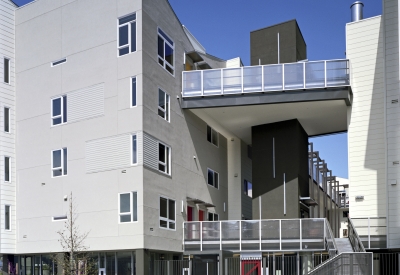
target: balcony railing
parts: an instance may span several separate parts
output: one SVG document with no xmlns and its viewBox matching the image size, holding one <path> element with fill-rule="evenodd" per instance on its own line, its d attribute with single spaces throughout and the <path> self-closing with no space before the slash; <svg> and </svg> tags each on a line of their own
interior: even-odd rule
<svg viewBox="0 0 400 275">
<path fill-rule="evenodd" d="M 336 247 L 331 229 L 326 219 L 319 218 L 313 219 L 268 220 L 237 220 L 196 222 L 184 222 L 184 238 L 183 242 L 185 251 L 203 251 L 218 250 L 241 251 L 329 251 L 331 256 L 336 255 Z"/>
<path fill-rule="evenodd" d="M 358 235 L 362 242 L 365 249 L 383 249 L 387 248 L 387 234 L 386 217 L 366 217 L 364 218 L 351 218 L 352 225 L 357 231 Z"/>
<path fill-rule="evenodd" d="M 308 89 L 313 89 L 333 87 L 341 87 L 350 85 L 349 76 L 349 60 L 327 60 L 325 61 L 318 61 L 291 63 L 260 66 L 252 66 L 236 68 L 231 68 L 191 71 L 183 71 L 182 96 L 185 97 L 211 96 L 250 93 L 282 91 Z"/>
</svg>

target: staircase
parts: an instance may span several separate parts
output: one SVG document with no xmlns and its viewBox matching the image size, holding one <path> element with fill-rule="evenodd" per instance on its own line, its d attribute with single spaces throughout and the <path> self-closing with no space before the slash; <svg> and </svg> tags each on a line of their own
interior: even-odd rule
<svg viewBox="0 0 400 275">
<path fill-rule="evenodd" d="M 335 241 L 338 252 L 338 254 L 349 252 L 354 252 L 353 248 L 350 242 L 349 238 L 335 238 Z"/>
</svg>

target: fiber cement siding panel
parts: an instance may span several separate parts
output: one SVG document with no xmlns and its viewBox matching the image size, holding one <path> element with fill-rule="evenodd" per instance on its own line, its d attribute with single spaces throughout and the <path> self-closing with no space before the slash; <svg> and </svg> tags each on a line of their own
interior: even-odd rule
<svg viewBox="0 0 400 275">
<path fill-rule="evenodd" d="M 155 170 L 158 170 L 158 142 L 155 138 L 145 133 L 143 135 L 143 161 L 144 165 Z"/>
</svg>

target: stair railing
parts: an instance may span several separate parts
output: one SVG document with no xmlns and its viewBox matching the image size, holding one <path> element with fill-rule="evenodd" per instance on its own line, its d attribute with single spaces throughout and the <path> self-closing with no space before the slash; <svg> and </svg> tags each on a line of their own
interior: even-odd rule
<svg viewBox="0 0 400 275">
<path fill-rule="evenodd" d="M 348 220 L 348 234 L 350 242 L 352 246 L 354 252 L 366 252 L 366 251 L 362 242 L 357 232 L 351 219 L 349 217 Z"/>
</svg>

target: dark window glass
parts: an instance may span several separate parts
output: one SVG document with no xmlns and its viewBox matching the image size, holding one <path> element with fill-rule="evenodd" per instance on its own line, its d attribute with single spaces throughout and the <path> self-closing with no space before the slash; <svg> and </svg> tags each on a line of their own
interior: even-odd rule
<svg viewBox="0 0 400 275">
<path fill-rule="evenodd" d="M 214 185 L 213 182 L 214 178 L 213 177 L 213 171 L 209 169 L 208 170 L 208 184 L 213 186 Z"/>
<path fill-rule="evenodd" d="M 168 213 L 169 211 L 169 216 L 168 218 L 173 221 L 175 221 L 175 201 L 173 200 L 168 200 L 169 206 Z"/>
<path fill-rule="evenodd" d="M 10 83 L 10 60 L 6 58 L 4 58 L 4 82 L 6 83 Z"/>
<path fill-rule="evenodd" d="M 165 161 L 166 165 L 166 170 L 165 172 L 169 174 L 170 171 L 169 170 L 170 165 L 169 160 L 170 151 L 169 147 L 166 147 L 166 157 Z"/>
<path fill-rule="evenodd" d="M 137 163 L 137 137 L 138 136 L 134 135 L 132 137 L 132 163 Z"/>
<path fill-rule="evenodd" d="M 165 59 L 169 64 L 173 65 L 173 49 L 167 44 L 165 44 Z"/>
<path fill-rule="evenodd" d="M 52 63 L 53 66 L 59 65 L 60 64 L 66 62 L 66 59 L 63 59 Z"/>
<path fill-rule="evenodd" d="M 212 133 L 211 127 L 207 125 L 207 139 L 210 143 L 211 142 L 211 138 L 212 134 L 211 131 Z"/>
<path fill-rule="evenodd" d="M 130 14 L 132 15 L 128 15 L 119 19 L 119 25 L 121 25 L 128 22 L 135 20 L 136 20 L 136 14 Z"/>
<path fill-rule="evenodd" d="M 137 192 L 133 192 L 132 195 L 132 221 L 137 221 Z"/>
<path fill-rule="evenodd" d="M 53 168 L 61 167 L 61 150 L 55 150 L 57 151 L 53 151 Z"/>
<path fill-rule="evenodd" d="M 62 174 L 62 169 L 55 169 L 57 170 L 53 170 L 53 177 L 61 176 Z"/>
<path fill-rule="evenodd" d="M 61 117 L 53 119 L 53 125 L 61 124 Z"/>
<path fill-rule="evenodd" d="M 244 180 L 244 194 L 247 195 L 248 195 L 248 191 L 247 182 L 248 181 Z"/>
<path fill-rule="evenodd" d="M 125 48 L 119 50 L 119 54 L 120 56 L 125 55 L 129 53 L 129 47 L 125 47 Z"/>
<path fill-rule="evenodd" d="M 61 115 L 61 98 L 57 98 L 52 100 L 53 104 L 52 108 L 53 108 L 52 112 L 52 116 L 56 116 Z"/>
<path fill-rule="evenodd" d="M 175 229 L 175 223 L 173 222 L 169 222 L 169 228 L 171 229 Z"/>
<path fill-rule="evenodd" d="M 219 219 L 219 218 L 218 214 L 214 214 L 214 221 L 218 221 Z"/>
<path fill-rule="evenodd" d="M 117 261 L 118 275 L 131 275 L 132 267 L 132 263 L 131 252 L 117 252 Z"/>
<path fill-rule="evenodd" d="M 160 220 L 160 227 L 167 228 L 167 221 L 163 220 Z"/>
<path fill-rule="evenodd" d="M 166 67 L 167 71 L 171 73 L 172 75 L 174 73 L 174 69 L 173 71 L 172 67 L 170 67 L 167 63 Z"/>
<path fill-rule="evenodd" d="M 128 25 L 124 25 L 124 26 L 119 27 L 119 46 L 127 45 L 129 42 L 129 27 Z"/>
<path fill-rule="evenodd" d="M 116 268 L 115 263 L 116 265 L 115 257 L 115 253 L 113 252 L 110 252 L 106 253 L 106 270 L 105 274 L 112 275 L 116 275 Z M 77 274 L 78 274 L 78 272 L 74 273 Z M 63 273 L 61 272 L 60 272 L 61 274 Z M 27 273 L 26 275 L 28 275 Z"/>
<path fill-rule="evenodd" d="M 126 194 L 120 194 L 120 213 L 125 213 L 130 212 L 130 194 L 128 193 Z"/>
<path fill-rule="evenodd" d="M 208 221 L 213 221 L 213 214 L 212 213 L 208 213 Z"/>
<path fill-rule="evenodd" d="M 167 202 L 168 200 L 164 198 L 161 197 L 160 200 L 160 217 L 167 218 L 168 218 L 167 215 Z"/>
<path fill-rule="evenodd" d="M 5 177 L 5 181 L 9 182 L 10 180 L 10 159 L 9 157 L 5 157 L 4 160 L 5 161 L 4 164 Z"/>
<path fill-rule="evenodd" d="M 131 52 L 137 51 L 136 50 L 136 22 L 132 22 L 131 25 Z"/>
<path fill-rule="evenodd" d="M 9 124 L 10 116 L 10 109 L 8 108 L 4 108 L 4 131 L 6 132 L 10 132 Z"/>
<path fill-rule="evenodd" d="M 10 206 L 6 205 L 5 206 L 5 228 L 6 230 L 10 230 Z"/>
<path fill-rule="evenodd" d="M 63 148 L 63 174 L 66 175 L 67 175 L 67 148 Z"/>
<path fill-rule="evenodd" d="M 136 102 L 137 98 L 136 100 L 137 95 L 136 88 L 137 90 L 136 83 L 136 77 L 135 77 L 130 81 L 132 81 L 131 84 L 131 97 L 132 103 L 131 101 L 131 106 L 136 106 L 137 103 Z"/>
<path fill-rule="evenodd" d="M 215 188 L 219 188 L 219 176 L 217 172 L 214 172 L 214 186 Z"/>
<path fill-rule="evenodd" d="M 63 97 L 63 121 L 64 123 L 67 122 L 67 96 L 63 96 L 62 99 Z"/>
<path fill-rule="evenodd" d="M 159 28 L 159 32 L 163 38 L 167 40 L 171 45 L 174 45 L 173 41 L 160 29 Z"/>
<path fill-rule="evenodd" d="M 128 215 L 120 215 L 120 222 L 122 223 L 127 222 L 131 222 L 131 216 L 130 214 Z"/>
<path fill-rule="evenodd" d="M 217 146 L 218 146 L 218 132 L 214 131 L 213 129 L 212 132 L 212 143 Z"/>
<path fill-rule="evenodd" d="M 165 94 L 165 118 L 168 122 L 169 120 L 169 95 L 167 94 Z"/>
<path fill-rule="evenodd" d="M 165 146 L 163 144 L 159 143 L 159 160 L 160 162 L 164 162 L 165 164 Z"/>
<path fill-rule="evenodd" d="M 161 107 L 164 111 L 165 109 L 165 93 L 161 90 L 159 88 L 159 107 Z"/>
<path fill-rule="evenodd" d="M 163 58 L 164 58 L 164 40 L 160 37 L 158 37 L 158 55 Z"/>
</svg>

